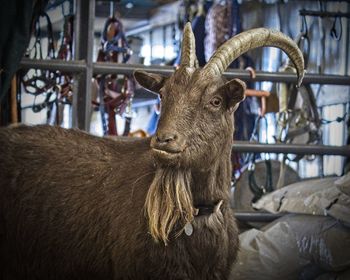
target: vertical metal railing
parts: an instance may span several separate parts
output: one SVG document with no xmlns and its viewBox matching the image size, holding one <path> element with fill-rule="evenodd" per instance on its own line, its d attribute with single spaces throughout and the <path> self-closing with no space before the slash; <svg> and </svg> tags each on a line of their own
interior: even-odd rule
<svg viewBox="0 0 350 280">
<path fill-rule="evenodd" d="M 86 67 L 81 73 L 75 75 L 74 90 L 75 94 L 73 100 L 72 125 L 74 128 L 78 128 L 89 132 L 90 122 L 91 100 L 91 83 L 93 72 L 93 60 L 94 27 L 95 11 L 95 0 L 75 0 L 75 23 L 74 60 L 84 60 Z"/>
</svg>

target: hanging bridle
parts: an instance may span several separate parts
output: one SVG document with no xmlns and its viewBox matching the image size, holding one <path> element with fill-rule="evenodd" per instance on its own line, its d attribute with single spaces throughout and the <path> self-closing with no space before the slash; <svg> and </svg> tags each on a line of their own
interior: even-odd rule
<svg viewBox="0 0 350 280">
<path fill-rule="evenodd" d="M 121 79 L 115 74 L 110 75 L 102 75 L 98 77 L 97 76 L 99 88 L 98 93 L 99 101 L 93 100 L 92 104 L 96 106 L 99 110 L 101 115 L 103 131 L 103 135 L 117 135 L 117 128 L 115 118 L 115 114 L 123 115 L 128 108 L 131 112 L 131 103 L 134 92 L 134 84 L 132 78 L 124 74 Z M 125 63 L 129 60 L 131 53 L 129 46 L 124 33 L 122 24 L 116 17 L 109 17 L 106 22 L 102 33 L 101 46 L 98 53 L 97 61 L 121 63 Z M 129 135 L 131 117 L 126 117 L 126 123 L 123 135 Z M 106 114 L 107 112 L 108 119 L 106 119 Z"/>
</svg>

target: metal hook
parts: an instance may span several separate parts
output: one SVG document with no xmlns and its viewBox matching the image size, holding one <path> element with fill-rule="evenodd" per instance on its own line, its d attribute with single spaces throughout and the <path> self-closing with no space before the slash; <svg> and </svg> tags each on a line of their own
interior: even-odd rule
<svg viewBox="0 0 350 280">
<path fill-rule="evenodd" d="M 302 17 L 302 22 L 301 31 L 300 29 L 301 34 L 305 37 L 308 37 L 308 27 L 306 17 L 304 14 Z"/>
<path fill-rule="evenodd" d="M 326 11 L 325 4 L 326 4 L 323 0 L 319 0 L 319 5 L 321 13 L 322 12 Z"/>
<path fill-rule="evenodd" d="M 336 16 L 334 19 L 334 21 L 330 32 L 330 36 L 337 41 L 339 41 L 341 39 L 342 35 L 342 22 L 340 17 Z M 338 18 L 339 20 L 339 29 L 340 27 L 339 33 L 338 33 L 336 25 Z"/>
<path fill-rule="evenodd" d="M 265 143 L 268 144 L 268 136 L 267 138 L 268 130 L 268 121 L 266 116 L 264 116 L 266 115 L 262 116 L 262 119 L 265 126 L 266 135 L 265 139 Z"/>
<path fill-rule="evenodd" d="M 302 24 L 300 32 L 296 39 L 296 42 L 303 53 L 305 63 L 305 67 L 307 67 L 310 48 L 310 43 L 308 35 L 308 29 L 307 20 L 305 15 L 302 15 Z"/>
<path fill-rule="evenodd" d="M 254 125 L 253 130 L 250 137 L 250 141 L 253 142 L 258 142 L 259 140 L 260 121 L 262 118 L 262 117 L 260 114 L 256 119 Z"/>
</svg>

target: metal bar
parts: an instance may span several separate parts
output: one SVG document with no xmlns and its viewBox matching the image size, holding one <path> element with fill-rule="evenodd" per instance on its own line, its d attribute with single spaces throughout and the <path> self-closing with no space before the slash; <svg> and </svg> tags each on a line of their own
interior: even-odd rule
<svg viewBox="0 0 350 280">
<path fill-rule="evenodd" d="M 130 74 L 136 69 L 140 69 L 158 74 L 169 75 L 173 73 L 175 68 L 170 66 L 148 66 L 136 64 L 129 64 L 101 63 L 94 63 L 94 74 L 104 74 L 116 72 L 122 74 Z M 290 74 L 286 73 L 274 72 L 256 71 L 256 78 L 252 80 L 249 72 L 244 70 L 229 70 L 223 73 L 228 78 L 239 78 L 246 81 L 261 81 L 284 82 L 297 82 L 296 74 Z M 303 83 L 327 84 L 346 85 L 350 85 L 350 76 L 332 75 L 306 74 L 304 78 Z"/>
<path fill-rule="evenodd" d="M 325 17 L 343 17 L 350 18 L 350 13 L 335 12 L 317 11 L 307 10 L 303 9 L 298 11 L 301 16 L 308 16 Z"/>
<path fill-rule="evenodd" d="M 234 216 L 240 221 L 249 222 L 264 222 L 268 223 L 273 221 L 285 215 L 284 213 L 273 214 L 273 213 L 253 212 L 234 212 Z"/>
<path fill-rule="evenodd" d="M 306 74 L 303 80 L 303 84 L 327 84 L 346 85 L 350 85 L 350 76 L 336 75 L 330 75 L 310 74 Z M 289 74 L 277 72 L 269 72 L 257 71 L 257 76 L 253 81 L 266 81 L 277 82 L 296 83 L 297 79 L 295 74 Z M 235 76 L 234 72 L 224 72 L 230 74 L 226 75 L 230 78 L 240 78 L 239 76 Z M 241 77 L 242 79 L 247 81 L 252 79 L 245 74 L 245 75 Z"/>
<path fill-rule="evenodd" d="M 76 0 L 76 10 L 75 33 L 76 38 L 74 52 L 75 56 L 75 60 L 85 60 L 85 70 L 75 77 L 75 84 L 74 92 L 76 93 L 73 99 L 72 125 L 77 128 L 88 131 L 90 124 L 91 98 L 91 83 L 93 72 L 93 65 L 92 61 L 93 53 L 93 46 L 94 38 L 93 36 L 95 12 L 95 0 L 88 1 L 82 0 Z"/>
<path fill-rule="evenodd" d="M 151 30 L 149 31 L 150 43 L 150 62 L 152 62 L 153 58 L 153 30 Z"/>
<path fill-rule="evenodd" d="M 140 69 L 148 71 L 155 73 L 166 75 L 171 75 L 174 71 L 174 67 L 168 66 L 153 66 L 135 65 L 129 64 L 125 65 L 112 63 L 94 63 L 94 74 L 105 74 L 115 72 L 122 74 L 130 74 L 136 69 Z M 304 78 L 303 83 L 329 84 L 344 85 L 350 85 L 350 76 L 333 75 L 306 74 Z M 292 74 L 276 72 L 272 72 L 256 71 L 256 77 L 253 81 L 261 81 L 284 82 L 296 82 L 296 75 Z M 228 78 L 239 78 L 243 80 L 248 81 L 252 80 L 248 71 L 240 70 L 230 70 L 223 73 Z"/>
<path fill-rule="evenodd" d="M 20 67 L 23 69 L 29 69 L 33 68 L 38 69 L 52 70 L 53 71 L 57 70 L 62 72 L 71 73 L 80 73 L 84 71 L 86 67 L 86 63 L 82 60 L 78 61 L 74 61 L 52 60 L 45 60 L 33 59 L 23 58 L 21 62 L 20 63 Z"/>
<path fill-rule="evenodd" d="M 94 74 L 107 74 L 111 73 L 126 74 L 131 74 L 133 73 L 135 69 L 139 69 L 147 71 L 154 73 L 162 74 L 167 76 L 172 74 L 173 73 L 175 68 L 171 66 L 147 66 L 140 64 L 118 64 L 114 63 L 96 62 L 98 63 L 94 63 Z"/>
<path fill-rule="evenodd" d="M 154 65 L 150 66 L 146 66 L 141 64 L 123 64 L 113 63 L 100 62 L 96 63 L 93 63 L 93 74 L 107 74 L 111 73 L 128 74 L 132 74 L 135 69 L 140 69 L 158 74 L 169 75 L 173 73 L 175 68 L 171 66 L 158 66 Z M 64 72 L 79 72 L 85 70 L 86 66 L 83 61 L 66 61 L 44 60 L 22 59 L 20 66 L 27 69 L 30 68 L 57 70 Z M 256 71 L 256 79 L 251 79 L 249 72 L 244 70 L 230 70 L 223 73 L 228 78 L 239 78 L 246 81 L 260 81 L 283 82 L 296 82 L 296 75 L 286 73 L 274 72 Z M 350 85 L 350 76 L 342 75 L 330 75 L 310 74 L 306 74 L 303 81 L 304 84 L 314 83 L 321 84 Z"/>
<path fill-rule="evenodd" d="M 293 154 L 306 155 L 329 155 L 350 156 L 350 146 L 337 146 L 315 145 L 310 145 L 288 144 L 263 144 L 253 143 L 245 141 L 235 141 L 233 145 L 233 151 L 238 152 L 250 152 L 273 153 Z"/>
</svg>

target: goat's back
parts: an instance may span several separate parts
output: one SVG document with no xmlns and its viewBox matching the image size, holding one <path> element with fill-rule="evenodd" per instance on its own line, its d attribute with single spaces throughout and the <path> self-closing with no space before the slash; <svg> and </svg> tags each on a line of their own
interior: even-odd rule
<svg viewBox="0 0 350 280">
<path fill-rule="evenodd" d="M 154 174 L 153 162 L 149 149 L 149 139 L 141 139 L 116 141 L 92 136 L 77 130 L 68 130 L 55 127 L 43 126 L 31 127 L 22 126 L 15 128 L 0 129 L 0 261 L 2 268 L 3 279 L 71 279 L 97 279 L 95 273 L 103 271 L 107 274 L 98 276 L 107 279 L 114 274 L 112 260 L 116 263 L 124 264 L 135 263 L 129 260 L 139 253 L 137 236 L 130 236 L 129 232 L 146 232 L 144 220 L 143 205 L 147 191 Z M 18 271 L 19 263 L 24 264 L 22 271 Z M 110 254 L 118 249 L 116 255 Z M 123 266 L 116 268 L 122 271 Z"/>
</svg>

